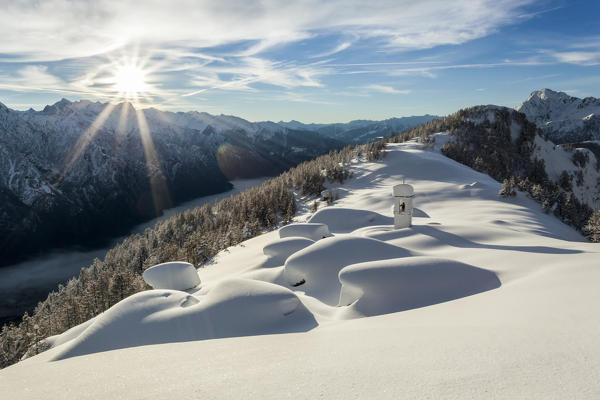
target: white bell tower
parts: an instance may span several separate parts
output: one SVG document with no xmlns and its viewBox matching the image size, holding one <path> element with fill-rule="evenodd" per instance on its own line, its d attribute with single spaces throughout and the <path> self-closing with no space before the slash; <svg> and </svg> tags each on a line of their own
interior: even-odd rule
<svg viewBox="0 0 600 400">
<path fill-rule="evenodd" d="M 414 190 L 411 185 L 403 183 L 393 186 L 394 206 L 394 228 L 397 229 L 408 227 L 412 225 L 413 202 Z"/>
</svg>

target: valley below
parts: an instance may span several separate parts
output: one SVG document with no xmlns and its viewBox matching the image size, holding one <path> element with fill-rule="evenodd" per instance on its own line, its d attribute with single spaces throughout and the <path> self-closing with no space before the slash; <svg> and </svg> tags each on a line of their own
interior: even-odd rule
<svg viewBox="0 0 600 400">
<path fill-rule="evenodd" d="M 92 247 L 74 246 L 62 248 L 55 248 L 22 262 L 11 265 L 0 267 L 0 313 L 0 326 L 10 322 L 18 322 L 26 311 L 31 313 L 38 302 L 45 299 L 48 293 L 56 289 L 58 284 L 64 283 L 79 274 L 80 269 L 88 267 L 95 258 L 102 259 L 108 251 L 127 236 L 142 232 L 146 229 L 151 228 L 158 222 L 169 218 L 176 214 L 202 205 L 208 202 L 213 203 L 218 200 L 258 185 L 268 178 L 256 178 L 254 179 L 243 179 L 231 181 L 233 188 L 225 192 L 196 198 L 169 209 L 164 210 L 161 216 L 134 226 L 127 234 L 106 239 L 106 245 L 99 247 Z"/>
</svg>

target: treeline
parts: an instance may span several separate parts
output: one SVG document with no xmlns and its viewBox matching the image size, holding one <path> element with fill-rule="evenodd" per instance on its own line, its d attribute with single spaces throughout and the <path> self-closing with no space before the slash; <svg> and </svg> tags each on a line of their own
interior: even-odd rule
<svg viewBox="0 0 600 400">
<path fill-rule="evenodd" d="M 96 259 L 90 266 L 81 270 L 78 276 L 48 295 L 47 299 L 39 303 L 31 315 L 26 313 L 19 324 L 12 323 L 4 326 L 0 334 L 0 369 L 19 361 L 23 356 L 36 354 L 46 349 L 43 339 L 63 332 L 90 319 L 106 310 L 121 300 L 137 292 L 148 289 L 141 275 L 144 270 L 158 263 L 176 260 L 186 261 L 198 266 L 209 261 L 221 250 L 284 224 L 291 222 L 296 212 L 296 196 L 318 196 L 325 190 L 327 181 L 343 183 L 350 175 L 349 163 L 354 159 L 374 160 L 379 158 L 384 147 L 384 141 L 357 146 L 349 146 L 301 164 L 275 178 L 270 179 L 258 186 L 219 201 L 215 205 L 208 204 L 176 215 L 141 234 L 132 235 L 108 252 L 103 260 Z"/>
</svg>

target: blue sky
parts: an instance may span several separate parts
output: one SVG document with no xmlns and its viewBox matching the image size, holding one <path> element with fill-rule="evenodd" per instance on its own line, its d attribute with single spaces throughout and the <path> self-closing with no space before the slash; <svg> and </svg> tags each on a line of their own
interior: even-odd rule
<svg viewBox="0 0 600 400">
<path fill-rule="evenodd" d="M 296 119 L 305 122 L 341 122 L 357 119 L 379 119 L 428 113 L 442 115 L 476 104 L 518 105 L 534 90 L 547 87 L 580 97 L 600 95 L 600 1 L 549 0 L 361 1 L 354 0 L 252 1 L 149 0 L 144 2 L 101 0 L 92 2 L 60 0 L 3 1 L 0 22 L 0 101 L 13 109 L 41 108 L 65 97 L 71 100 L 84 99 L 117 102 L 126 97 L 140 106 L 182 111 L 193 110 L 236 115 L 254 121 Z M 123 69 L 134 72 L 124 78 L 141 81 L 132 86 L 123 80 Z"/>
</svg>

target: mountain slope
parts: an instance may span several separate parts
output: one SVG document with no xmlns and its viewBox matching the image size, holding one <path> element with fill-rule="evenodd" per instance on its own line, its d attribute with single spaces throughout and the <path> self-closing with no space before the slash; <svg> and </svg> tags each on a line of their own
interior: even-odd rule
<svg viewBox="0 0 600 400">
<path fill-rule="evenodd" d="M 600 140 L 600 99 L 589 97 L 582 99 L 570 96 L 563 92 L 558 92 L 548 89 L 543 89 L 532 92 L 528 99 L 515 109 L 525 114 L 529 120 L 539 126 L 547 137 L 553 142 L 557 144 L 595 140 Z"/>
<path fill-rule="evenodd" d="M 334 265 L 339 258 L 355 256 L 337 253 L 329 244 L 350 239 L 355 243 L 374 240 L 406 254 L 397 260 L 436 257 L 476 267 L 496 275 L 502 286 L 473 295 L 405 311 L 405 301 L 390 295 L 386 290 L 403 287 L 402 273 L 393 279 L 379 280 L 378 263 L 351 268 L 374 271 L 358 281 L 373 286 L 350 305 L 331 306 L 308 294 L 302 286 L 292 287 L 284 277 L 288 262 L 264 256 L 263 248 L 278 237 L 276 232 L 264 234 L 220 253 L 213 263 L 198 270 L 202 286 L 189 292 L 157 290 L 144 293 L 161 295 L 150 302 L 139 296 L 127 299 L 89 325 L 68 334 L 74 340 L 1 371 L 0 390 L 12 398 L 67 397 L 122 397 L 135 398 L 200 396 L 212 398 L 281 398 L 282 394 L 296 398 L 451 398 L 480 397 L 509 398 L 567 397 L 596 398 L 600 393 L 597 387 L 600 347 L 596 341 L 600 328 L 589 306 L 600 301 L 595 282 L 600 278 L 597 266 L 598 244 L 585 243 L 577 232 L 541 210 L 540 206 L 522 193 L 509 200 L 498 197 L 499 182 L 413 142 L 390 145 L 382 162 L 355 164 L 354 177 L 342 187 L 330 186 L 341 197 L 335 205 L 322 209 L 319 220 L 326 221 L 335 237 L 321 240 L 300 252 L 317 250 L 325 264 Z M 405 180 L 415 187 L 415 215 L 412 228 L 396 230 L 381 222 L 391 217 L 391 186 Z M 158 331 L 145 328 L 163 323 L 170 326 L 168 335 L 152 345 L 126 347 L 118 350 L 94 352 L 93 339 L 110 332 L 111 343 L 154 337 Z M 189 326 L 180 316 L 196 313 L 207 317 L 216 340 L 180 341 Z M 418 275 L 417 292 L 438 293 L 442 269 Z M 329 209 L 374 214 L 371 224 L 364 218 L 332 219 Z M 388 308 L 379 316 L 364 316 L 364 299 L 380 301 Z M 237 319 L 236 309 L 244 303 L 257 319 Z M 147 318 L 136 304 L 164 309 Z M 307 309 L 318 325 L 304 324 Z M 88 349 L 74 358 L 65 349 Z M 330 282 L 318 272 L 313 278 L 319 283 Z M 131 319 L 133 309 L 142 312 L 141 319 Z M 309 213 L 298 215 L 298 222 L 311 218 Z M 353 232 L 340 234 L 340 225 L 345 232 L 356 221 Z M 360 256 L 377 258 L 378 254 L 366 252 Z M 220 307 L 221 313 L 210 314 L 211 307 Z M 131 369 L 131 362 L 148 367 Z M 270 325 L 259 322 L 288 321 Z M 187 321 L 202 325 L 202 319 Z"/>
<path fill-rule="evenodd" d="M 542 131 L 523 114 L 509 108 L 490 105 L 467 108 L 441 119 L 432 121 L 406 133 L 398 138 L 416 137 L 435 145 L 447 156 L 477 170 L 488 174 L 498 181 L 511 180 L 522 190 L 527 192 L 544 206 L 547 212 L 552 212 L 564 221 L 580 229 L 587 221 L 593 209 L 598 208 L 600 197 L 600 170 L 594 152 L 586 148 L 560 147 L 542 137 Z M 446 134 L 439 137 L 440 131 Z"/>
<path fill-rule="evenodd" d="M 340 142 L 313 133 L 251 123 L 236 117 L 193 112 L 185 113 L 164 112 L 154 109 L 136 110 L 128 103 L 113 105 L 80 101 L 72 103 L 64 99 L 40 112 L 32 111 L 19 112 L 0 106 L 0 225 L 0 261 L 4 263 L 49 246 L 83 243 L 123 232 L 134 223 L 153 216 L 172 204 L 194 197 L 225 191 L 231 187 L 230 179 L 275 175 L 300 162 L 341 146 Z"/>
</svg>

